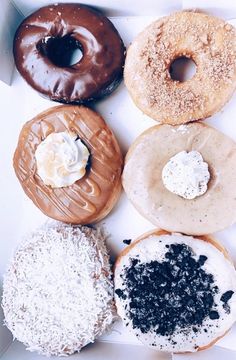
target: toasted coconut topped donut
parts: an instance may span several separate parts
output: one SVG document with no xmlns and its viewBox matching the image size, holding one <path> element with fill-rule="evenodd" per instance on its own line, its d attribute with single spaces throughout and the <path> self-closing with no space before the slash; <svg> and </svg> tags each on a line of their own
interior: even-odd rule
<svg viewBox="0 0 236 360">
<path fill-rule="evenodd" d="M 113 321 L 115 313 L 113 297 L 113 285 L 108 253 L 105 244 L 106 237 L 102 229 L 93 229 L 85 226 L 79 227 L 54 222 L 30 233 L 18 247 L 4 278 L 3 293 L 3 307 L 6 325 L 12 332 L 13 336 L 26 345 L 28 350 L 37 352 L 48 356 L 52 355 L 63 356 L 79 352 L 83 347 L 92 342 L 109 328 Z"/>
<path fill-rule="evenodd" d="M 138 35 L 128 50 L 125 66 L 125 83 L 135 104 L 146 114 L 161 123 L 180 124 L 208 117 L 221 109 L 230 98 L 236 87 L 236 31 L 234 27 L 220 19 L 206 14 L 193 12 L 178 12 L 154 22 Z M 170 67 L 174 60 L 183 56 L 192 59 L 196 65 L 196 73 L 192 78 L 184 82 L 180 82 L 172 79 L 170 73 Z"/>
<path fill-rule="evenodd" d="M 192 352 L 205 349 L 212 345 L 228 331 L 236 320 L 236 273 L 233 265 L 229 259 L 226 250 L 214 240 L 206 236 L 195 238 L 175 233 L 170 233 L 155 230 L 142 236 L 124 250 L 117 259 L 115 267 L 115 289 L 117 310 L 122 319 L 125 326 L 138 337 L 141 342 L 157 350 L 172 352 Z"/>
<path fill-rule="evenodd" d="M 169 231 L 175 231 L 195 235 L 213 233 L 233 224 L 236 220 L 236 199 L 235 195 L 236 173 L 236 143 L 231 139 L 215 129 L 202 123 L 191 123 L 186 125 L 176 126 L 166 124 L 152 127 L 137 138 L 127 154 L 123 175 L 123 185 L 128 197 L 141 214 L 157 226 Z"/>
</svg>

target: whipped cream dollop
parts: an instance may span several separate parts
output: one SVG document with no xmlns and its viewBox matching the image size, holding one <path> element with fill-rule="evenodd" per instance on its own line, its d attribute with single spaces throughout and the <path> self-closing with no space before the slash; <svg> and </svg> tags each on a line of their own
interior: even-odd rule
<svg viewBox="0 0 236 360">
<path fill-rule="evenodd" d="M 208 164 L 203 160 L 202 156 L 199 152 L 194 150 L 189 152 L 183 151 L 178 153 L 170 159 L 164 167 L 162 171 L 162 180 L 165 186 L 169 191 L 178 195 L 186 199 L 193 199 L 199 196 L 204 194 L 207 190 L 207 185 L 210 179 L 210 174 L 208 168 Z"/>
<path fill-rule="evenodd" d="M 77 134 L 71 132 L 65 131 L 66 132 L 52 133 L 45 138 L 38 146 L 35 153 L 38 174 L 45 184 L 55 188 L 59 188 L 69 186 L 84 176 L 86 172 L 86 167 L 90 154 L 88 149 L 78 137 Z"/>
</svg>

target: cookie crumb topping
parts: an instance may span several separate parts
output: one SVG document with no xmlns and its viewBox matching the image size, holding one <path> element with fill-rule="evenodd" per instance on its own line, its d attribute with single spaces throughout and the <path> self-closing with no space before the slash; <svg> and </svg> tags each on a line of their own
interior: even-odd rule
<svg viewBox="0 0 236 360">
<path fill-rule="evenodd" d="M 163 262 L 153 261 L 146 263 L 142 263 L 138 258 L 130 258 L 130 266 L 125 268 L 122 277 L 124 289 L 117 288 L 115 292 L 118 297 L 124 300 L 128 300 L 129 316 L 131 320 L 133 328 L 137 328 L 144 334 L 153 331 L 157 334 L 164 336 L 170 336 L 175 332 L 184 329 L 184 331 L 194 331 L 196 334 L 207 318 L 213 321 L 219 319 L 220 315 L 218 310 L 218 306 L 225 306 L 234 292 L 230 290 L 224 293 L 221 297 L 222 305 L 216 303 L 215 296 L 219 293 L 219 289 L 215 284 L 213 275 L 205 271 L 204 265 L 208 258 L 204 255 L 200 255 L 197 259 L 194 256 L 193 250 L 188 246 L 184 244 L 171 244 L 168 248 Z M 227 311 L 230 311 L 230 306 L 228 305 Z"/>
<path fill-rule="evenodd" d="M 129 245 L 130 245 L 130 244 L 132 240 L 130 239 L 124 239 L 123 242 L 124 244 Z"/>
</svg>

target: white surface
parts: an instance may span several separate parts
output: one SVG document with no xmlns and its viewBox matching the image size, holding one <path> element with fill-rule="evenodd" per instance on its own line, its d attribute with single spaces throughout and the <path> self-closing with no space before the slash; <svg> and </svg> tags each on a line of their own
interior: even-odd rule
<svg viewBox="0 0 236 360">
<path fill-rule="evenodd" d="M 20 239 L 22 234 L 33 229 L 46 220 L 45 216 L 37 209 L 25 195 L 15 176 L 12 166 L 12 157 L 17 141 L 18 135 L 23 123 L 45 109 L 56 104 L 42 98 L 26 84 L 19 74 L 15 72 L 11 88 L 0 83 L 1 114 L 0 131 L 1 135 L 0 148 L 0 167 L 1 171 L 0 182 L 1 191 L 0 196 L 1 211 L 0 246 L 0 279 L 3 273 L 9 258 L 16 244 Z M 124 153 L 132 142 L 142 131 L 156 123 L 144 115 L 134 106 L 122 83 L 117 90 L 110 96 L 96 104 L 94 108 L 101 113 L 116 135 Z M 121 240 L 125 239 L 134 238 L 155 227 L 142 218 L 128 201 L 123 193 L 119 202 L 113 211 L 104 222 L 111 235 L 109 246 L 111 254 L 115 255 L 125 246 Z M 85 359 L 122 360 L 130 357 L 139 360 L 144 358 L 160 360 L 169 358 L 159 356 L 142 347 L 119 345 L 122 344 L 137 344 L 137 340 L 125 332 L 118 322 L 109 336 L 104 337 L 102 341 L 121 343 L 117 346 L 97 344 L 96 348 L 90 347 L 79 356 L 81 360 Z M 236 127 L 234 123 L 236 111 L 236 95 L 227 106 L 218 114 L 207 121 L 232 138 L 236 141 Z M 113 20 L 127 46 L 135 35 L 154 19 L 150 17 L 124 17 Z M 115 0 L 112 4 L 124 12 L 126 7 L 128 13 L 137 11 L 141 16 L 143 7 L 148 6 L 151 12 L 156 14 L 155 19 L 165 12 L 171 11 L 175 6 L 168 6 L 158 13 L 159 4 L 165 2 L 145 1 L 145 6 L 143 2 L 131 1 L 121 1 Z M 37 355 L 25 352 L 23 345 L 14 342 L 2 358 L 3 360 L 40 359 Z M 236 244 L 235 239 L 236 225 L 216 235 L 227 246 L 236 263 Z M 49 1 L 19 0 L 17 3 L 25 13 Z M 236 328 L 222 340 L 219 345 L 236 350 Z M 5 328 L 0 327 L 0 354 L 7 345 L 10 339 Z M 212 359 L 217 360 L 217 353 L 222 358 L 217 347 L 203 355 L 197 354 L 196 360 Z M 111 4 L 109 0 L 98 3 Z M 186 360 L 191 357 L 187 354 Z M 231 360 L 230 356 L 224 359 Z"/>
<path fill-rule="evenodd" d="M 40 7 L 47 5 L 50 3 L 80 3 L 89 4 L 96 7 L 100 8 L 105 11 L 107 15 L 112 16 L 118 16 L 149 15 L 154 13 L 159 14 L 165 12 L 167 13 L 181 8 L 181 0 L 170 0 L 172 1 L 160 0 L 157 1 L 153 0 L 145 0 L 145 2 L 138 0 L 86 0 L 59 0 L 55 1 L 45 0 L 12 0 L 12 1 L 20 11 L 24 15 L 26 16 Z"/>
<path fill-rule="evenodd" d="M 146 359 L 151 360 L 171 360 L 171 356 L 165 353 L 158 353 L 144 347 L 139 347 L 131 345 L 122 345 L 122 346 L 115 344 L 96 343 L 88 346 L 79 354 L 72 355 L 66 358 L 64 357 L 62 358 L 52 357 L 49 359 L 58 359 L 81 360 L 125 360 L 129 359 L 142 360 Z M 47 360 L 48 358 L 30 352 L 26 352 L 23 345 L 15 341 L 10 347 L 6 353 L 1 357 L 1 360 Z"/>
</svg>

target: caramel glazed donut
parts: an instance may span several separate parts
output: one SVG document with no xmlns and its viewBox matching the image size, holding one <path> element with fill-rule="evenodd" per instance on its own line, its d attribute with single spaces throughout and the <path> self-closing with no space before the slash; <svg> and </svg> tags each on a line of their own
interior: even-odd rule
<svg viewBox="0 0 236 360">
<path fill-rule="evenodd" d="M 119 146 L 113 134 L 100 115 L 86 107 L 69 105 L 61 105 L 46 110 L 24 125 L 19 137 L 18 145 L 15 152 L 13 163 L 16 174 L 25 192 L 38 208 L 45 214 L 50 217 L 63 222 L 77 224 L 88 224 L 100 220 L 110 212 L 117 200 L 121 189 L 121 176 L 123 160 Z"/>
<path fill-rule="evenodd" d="M 193 352 L 206 349 L 211 346 L 228 331 L 236 320 L 236 274 L 235 269 L 225 249 L 215 240 L 209 237 L 195 237 L 174 233 L 170 233 L 160 230 L 155 230 L 142 236 L 124 250 L 117 259 L 115 266 L 115 294 L 117 310 L 127 328 L 138 337 L 142 343 L 157 350 L 179 353 L 180 352 Z"/>
<path fill-rule="evenodd" d="M 106 17 L 96 10 L 88 6 L 77 4 L 56 4 L 41 8 L 24 20 L 17 30 L 14 41 L 14 56 L 17 69 L 29 85 L 46 97 L 56 101 L 68 103 L 79 103 L 99 98 L 111 93 L 118 85 L 122 78 L 125 49 L 124 45 L 117 31 L 113 25 Z M 83 56 L 76 64 L 68 65 L 70 55 L 74 49 L 80 49 Z"/>
<path fill-rule="evenodd" d="M 127 54 L 124 73 L 125 84 L 134 102 L 145 114 L 162 123 L 179 124 L 208 117 L 220 110 L 230 98 L 236 87 L 236 31 L 234 27 L 220 19 L 205 14 L 192 12 L 178 12 L 154 22 L 138 35 L 129 48 Z M 192 59 L 196 65 L 196 74 L 190 79 L 184 82 L 172 80 L 170 73 L 172 61 L 183 56 Z"/>
</svg>

